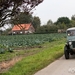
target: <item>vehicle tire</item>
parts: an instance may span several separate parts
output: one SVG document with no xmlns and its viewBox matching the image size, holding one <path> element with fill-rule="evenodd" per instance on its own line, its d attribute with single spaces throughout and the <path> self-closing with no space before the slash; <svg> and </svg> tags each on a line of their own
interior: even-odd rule
<svg viewBox="0 0 75 75">
<path fill-rule="evenodd" d="M 66 46 L 65 46 L 64 50 L 64 54 L 66 59 L 69 59 L 69 52 Z"/>
</svg>

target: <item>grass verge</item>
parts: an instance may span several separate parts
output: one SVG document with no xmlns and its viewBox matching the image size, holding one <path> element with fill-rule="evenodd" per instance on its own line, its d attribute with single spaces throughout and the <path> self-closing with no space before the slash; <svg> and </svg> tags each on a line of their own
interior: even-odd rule
<svg viewBox="0 0 75 75">
<path fill-rule="evenodd" d="M 28 57 L 26 56 L 32 55 L 39 52 L 40 50 L 37 48 L 33 48 L 35 49 L 26 49 L 20 50 L 22 49 L 18 50 L 14 50 L 12 53 L 8 52 L 4 53 L 5 54 L 0 54 L 0 62 L 7 61 L 9 61 L 13 59 L 14 57 L 23 56 Z"/>
<path fill-rule="evenodd" d="M 1 73 L 0 75 L 32 75 L 39 70 L 45 67 L 52 62 L 58 58 L 63 55 L 63 54 L 64 40 L 60 40 L 62 41 L 55 41 L 51 43 L 46 43 L 43 45 L 44 47 L 42 51 L 36 54 L 30 56 L 26 56 L 28 57 L 22 59 L 22 60 L 17 63 L 11 68 L 6 72 L 5 73 Z M 41 47 L 40 49 L 42 49 Z"/>
</svg>

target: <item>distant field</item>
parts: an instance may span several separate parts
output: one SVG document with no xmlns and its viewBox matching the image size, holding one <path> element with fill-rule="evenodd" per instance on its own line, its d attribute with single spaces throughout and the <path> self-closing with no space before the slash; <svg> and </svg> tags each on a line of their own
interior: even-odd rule
<svg viewBox="0 0 75 75">
<path fill-rule="evenodd" d="M 12 52 L 15 48 L 22 49 L 24 47 L 25 48 L 29 48 L 38 46 L 47 42 L 51 42 L 60 40 L 65 37 L 65 34 L 58 33 L 54 33 L 52 34 L 37 34 L 23 35 L 10 35 L 4 36 L 0 36 L 0 53 L 2 54 L 6 52 L 7 51 Z"/>
<path fill-rule="evenodd" d="M 51 34 L 39 34 L 25 35 L 20 35 L 6 36 L 0 36 L 0 45 L 12 47 L 24 47 L 22 46 L 26 47 L 30 47 L 42 44 L 46 42 L 50 42 L 62 39 L 64 36 L 65 38 L 65 34 L 62 34 L 55 33 Z"/>
</svg>

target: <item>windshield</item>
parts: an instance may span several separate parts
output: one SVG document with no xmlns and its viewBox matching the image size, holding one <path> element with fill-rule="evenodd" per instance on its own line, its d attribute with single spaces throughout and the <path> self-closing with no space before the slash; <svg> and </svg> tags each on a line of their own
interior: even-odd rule
<svg viewBox="0 0 75 75">
<path fill-rule="evenodd" d="M 68 36 L 75 36 L 75 30 L 68 30 L 67 33 Z"/>
</svg>

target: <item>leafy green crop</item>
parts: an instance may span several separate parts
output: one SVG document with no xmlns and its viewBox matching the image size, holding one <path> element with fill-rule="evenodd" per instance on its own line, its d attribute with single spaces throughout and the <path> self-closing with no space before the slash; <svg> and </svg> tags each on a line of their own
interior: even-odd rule
<svg viewBox="0 0 75 75">
<path fill-rule="evenodd" d="M 65 37 L 65 34 L 62 34 L 55 33 L 51 34 L 39 34 L 25 35 L 15 35 L 11 36 L 13 35 L 9 36 L 10 35 L 6 36 L 0 36 L 0 53 L 4 53 L 6 50 L 10 52 L 13 52 L 13 49 L 11 48 L 16 47 L 30 47 L 38 45 L 40 45 L 46 42 L 50 42 L 54 41 L 59 40 Z"/>
</svg>

